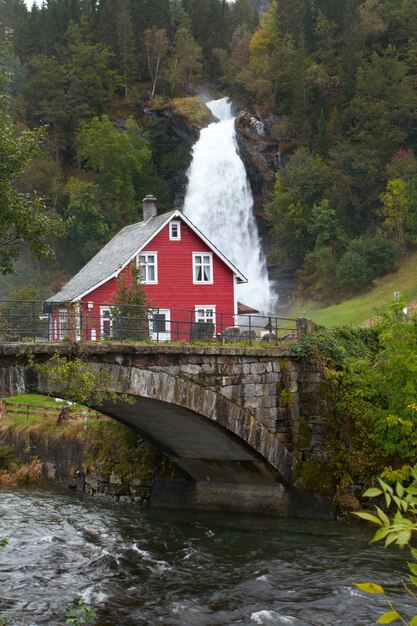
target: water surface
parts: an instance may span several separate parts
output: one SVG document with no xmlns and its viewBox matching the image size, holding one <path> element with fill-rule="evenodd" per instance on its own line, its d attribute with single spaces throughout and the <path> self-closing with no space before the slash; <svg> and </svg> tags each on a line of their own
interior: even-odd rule
<svg viewBox="0 0 417 626">
<path fill-rule="evenodd" d="M 353 586 L 354 582 L 373 580 L 383 583 L 403 607 L 407 608 L 398 583 L 400 574 L 405 575 L 405 558 L 399 551 L 368 546 L 371 529 L 349 528 L 330 522 L 280 519 L 234 514 L 148 509 L 117 505 L 67 492 L 36 490 L 0 491 L 0 536 L 9 536 L 9 545 L 0 552 L 0 614 L 9 618 L 14 625 L 59 625 L 65 623 L 65 613 L 81 597 L 95 609 L 99 626 L 180 625 L 246 625 L 347 626 L 371 625 L 386 609 L 380 596 L 367 596 Z"/>
</svg>

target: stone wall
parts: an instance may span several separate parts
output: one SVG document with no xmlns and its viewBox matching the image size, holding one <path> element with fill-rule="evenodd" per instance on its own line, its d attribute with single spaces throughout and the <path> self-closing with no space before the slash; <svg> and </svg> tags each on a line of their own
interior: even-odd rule
<svg viewBox="0 0 417 626">
<path fill-rule="evenodd" d="M 34 459 L 41 460 L 44 482 L 70 488 L 89 495 L 107 499 L 115 502 L 134 503 L 142 505 L 149 503 L 151 493 L 153 478 L 147 481 L 143 481 L 137 478 L 123 479 L 114 471 L 109 474 L 103 471 L 100 461 L 87 470 L 85 463 L 85 452 L 82 440 L 64 435 L 57 436 L 52 434 L 17 430 L 10 427 L 2 427 L 0 422 L 0 445 L 8 445 L 13 448 L 15 458 L 26 464 L 30 464 Z"/>
<path fill-rule="evenodd" d="M 230 429 L 233 420 L 242 420 L 242 429 L 232 431 L 242 437 L 246 436 L 245 442 L 262 454 L 263 445 L 258 445 L 258 439 L 263 437 L 271 445 L 283 446 L 296 459 L 306 458 L 322 450 L 326 423 L 325 380 L 323 372 L 312 362 L 298 358 L 289 350 L 277 348 L 183 345 L 149 345 L 90 342 L 74 344 L 30 344 L 33 357 L 45 360 L 57 350 L 69 356 L 82 356 L 86 360 L 108 368 L 115 382 L 114 391 L 129 391 L 130 385 L 136 395 L 172 403 L 192 410 Z M 0 354 L 0 394 L 7 395 L 30 388 L 34 391 L 38 383 L 30 370 L 24 371 L 21 346 L 3 345 Z M 233 419 L 218 419 L 228 411 Z M 255 432 L 251 425 L 252 421 L 258 426 Z M 180 397 L 171 392 L 174 386 Z M 252 430 L 246 433 L 248 423 Z M 167 393 L 166 385 L 171 385 Z"/>
<path fill-rule="evenodd" d="M 175 354 L 158 345 L 158 351 L 151 354 L 142 354 L 129 360 L 131 366 L 150 371 L 167 373 L 174 377 L 188 379 L 198 385 L 213 390 L 250 412 L 269 432 L 276 434 L 278 439 L 292 452 L 300 458 L 305 458 L 313 453 L 321 452 L 325 434 L 326 414 L 326 397 L 323 392 L 326 386 L 323 370 L 315 364 L 303 359 L 297 359 L 288 351 L 273 349 L 261 350 L 249 348 L 239 348 L 227 347 L 220 352 L 216 349 L 210 354 L 211 348 L 206 348 L 195 354 L 196 348 L 187 346 L 177 347 Z"/>
</svg>

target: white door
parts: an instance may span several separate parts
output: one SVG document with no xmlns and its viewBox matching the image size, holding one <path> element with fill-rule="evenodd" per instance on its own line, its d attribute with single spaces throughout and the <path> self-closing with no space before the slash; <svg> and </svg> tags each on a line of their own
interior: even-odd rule
<svg viewBox="0 0 417 626">
<path fill-rule="evenodd" d="M 149 318 L 150 332 L 150 336 L 152 340 L 157 341 L 169 341 L 171 337 L 170 309 L 157 309 L 151 313 Z"/>
<path fill-rule="evenodd" d="M 104 340 L 110 338 L 112 335 L 112 317 L 110 308 L 101 306 L 100 309 L 100 339 Z"/>
</svg>

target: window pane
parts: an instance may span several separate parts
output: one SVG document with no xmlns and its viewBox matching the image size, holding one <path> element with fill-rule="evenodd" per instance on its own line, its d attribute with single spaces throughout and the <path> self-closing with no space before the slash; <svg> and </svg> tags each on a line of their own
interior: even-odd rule
<svg viewBox="0 0 417 626">
<path fill-rule="evenodd" d="M 201 266 L 197 266 L 196 269 L 196 280 L 198 281 L 202 281 L 202 270 Z"/>
<path fill-rule="evenodd" d="M 149 265 L 147 269 L 148 269 L 148 273 L 147 280 L 150 281 L 155 281 L 155 268 L 153 265 Z"/>
<path fill-rule="evenodd" d="M 153 317 L 153 332 L 159 333 L 166 332 L 166 323 L 165 314 L 154 314 Z"/>
<path fill-rule="evenodd" d="M 206 266 L 204 266 L 204 281 L 210 281 L 210 268 Z"/>
</svg>

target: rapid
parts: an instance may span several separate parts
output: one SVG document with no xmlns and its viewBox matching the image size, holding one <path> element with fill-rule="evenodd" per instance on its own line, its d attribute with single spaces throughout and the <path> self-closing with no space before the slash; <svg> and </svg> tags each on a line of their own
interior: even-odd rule
<svg viewBox="0 0 417 626">
<path fill-rule="evenodd" d="M 382 596 L 366 595 L 353 586 L 355 582 L 376 581 L 386 586 L 397 607 L 406 607 L 399 580 L 406 570 L 406 556 L 398 550 L 369 545 L 371 530 L 367 528 L 350 528 L 330 522 L 176 510 L 141 509 L 107 502 L 66 491 L 21 488 L 0 491 L 0 537 L 8 536 L 9 544 L 0 550 L 0 614 L 14 626 L 64 625 L 66 611 L 82 598 L 97 612 L 96 624 L 100 626 L 194 626 L 253 626 L 257 624 L 307 626 L 371 626 L 386 609 Z"/>
</svg>

